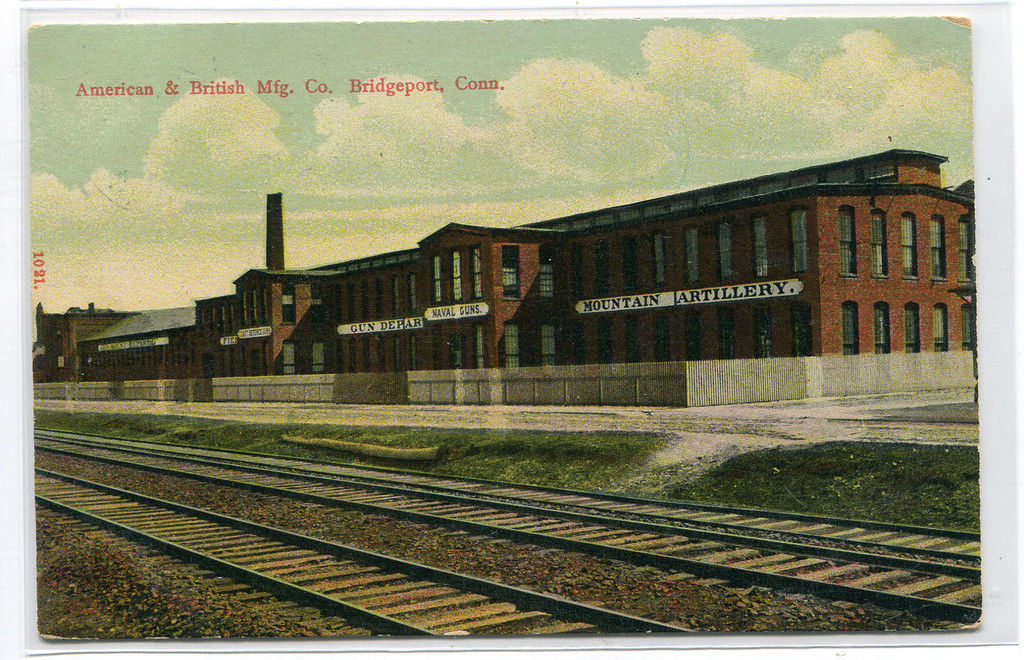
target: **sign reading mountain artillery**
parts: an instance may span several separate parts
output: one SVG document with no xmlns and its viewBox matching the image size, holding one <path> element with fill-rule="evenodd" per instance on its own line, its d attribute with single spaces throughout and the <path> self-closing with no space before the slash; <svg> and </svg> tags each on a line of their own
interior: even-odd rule
<svg viewBox="0 0 1024 660">
<path fill-rule="evenodd" d="M 783 280 L 722 286 L 668 292 L 648 293 L 607 298 L 582 300 L 576 303 L 575 309 L 579 314 L 610 312 L 663 307 L 683 306 L 697 304 L 743 300 L 777 298 L 798 295 L 803 289 L 803 283 L 798 279 Z"/>
</svg>

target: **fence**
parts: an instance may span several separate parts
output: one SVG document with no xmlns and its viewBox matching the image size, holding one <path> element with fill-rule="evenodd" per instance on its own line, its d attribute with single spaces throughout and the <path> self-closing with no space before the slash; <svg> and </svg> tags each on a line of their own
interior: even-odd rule
<svg viewBox="0 0 1024 660">
<path fill-rule="evenodd" d="M 507 369 L 449 370 L 383 374 L 329 374 L 195 379 L 34 384 L 37 399 L 99 400 L 319 402 L 361 404 L 487 404 L 536 405 L 702 406 L 823 397 L 920 391 L 974 386 L 972 355 L 968 352 L 719 360 L 680 362 L 530 367 Z"/>
</svg>

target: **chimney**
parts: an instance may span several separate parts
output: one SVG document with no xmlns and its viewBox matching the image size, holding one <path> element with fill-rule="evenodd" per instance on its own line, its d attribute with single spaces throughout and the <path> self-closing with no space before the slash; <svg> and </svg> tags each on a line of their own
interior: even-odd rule
<svg viewBox="0 0 1024 660">
<path fill-rule="evenodd" d="M 88 313 L 90 314 L 94 314 L 95 312 L 95 303 L 93 302 L 89 302 L 88 305 Z"/>
<path fill-rule="evenodd" d="M 267 197 L 266 220 L 266 269 L 271 270 L 284 270 L 284 251 L 282 205 L 282 193 L 269 193 Z"/>
</svg>

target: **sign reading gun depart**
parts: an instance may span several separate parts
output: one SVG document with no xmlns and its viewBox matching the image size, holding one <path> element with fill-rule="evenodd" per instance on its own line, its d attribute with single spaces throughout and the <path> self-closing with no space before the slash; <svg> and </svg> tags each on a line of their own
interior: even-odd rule
<svg viewBox="0 0 1024 660">
<path fill-rule="evenodd" d="M 661 307 L 667 307 L 740 300 L 763 299 L 798 295 L 803 289 L 803 283 L 797 279 L 775 281 L 732 285 L 676 291 L 640 294 L 607 298 L 583 300 L 577 302 L 575 308 L 579 314 L 612 312 Z"/>
<path fill-rule="evenodd" d="M 350 323 L 339 325 L 337 329 L 338 334 L 342 335 L 410 330 L 419 329 L 424 326 L 424 317 L 412 317 L 408 318 Z"/>
</svg>

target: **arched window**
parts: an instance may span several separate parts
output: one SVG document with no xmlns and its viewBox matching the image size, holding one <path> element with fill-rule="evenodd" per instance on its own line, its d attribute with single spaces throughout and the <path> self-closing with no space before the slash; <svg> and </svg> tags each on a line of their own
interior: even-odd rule
<svg viewBox="0 0 1024 660">
<path fill-rule="evenodd" d="M 844 355 L 854 355 L 859 353 L 859 348 L 858 325 L 859 321 L 857 304 L 851 301 L 847 301 L 842 304 L 841 324 L 842 326 L 842 351 Z"/>
<path fill-rule="evenodd" d="M 853 276 L 857 275 L 856 252 L 856 233 L 854 211 L 850 206 L 842 206 L 838 212 L 838 222 L 840 267 L 839 271 L 841 276 Z"/>
<path fill-rule="evenodd" d="M 871 214 L 871 264 L 873 277 L 888 277 L 887 240 L 887 226 L 885 212 L 878 210 L 874 210 Z"/>
<path fill-rule="evenodd" d="M 914 215 L 910 213 L 904 213 L 901 219 L 901 248 L 903 272 L 904 278 L 918 278 L 917 236 L 916 219 Z"/>
<path fill-rule="evenodd" d="M 808 254 L 806 220 L 807 213 L 806 209 L 795 209 L 790 212 L 791 244 L 792 264 L 794 272 L 805 272 L 808 267 Z"/>
<path fill-rule="evenodd" d="M 904 326 L 905 348 L 905 353 L 919 353 L 921 348 L 920 339 L 920 327 L 919 308 L 916 303 L 907 303 L 904 307 Z"/>
<path fill-rule="evenodd" d="M 873 309 L 874 345 L 876 354 L 886 354 L 890 353 L 890 330 L 889 307 L 888 303 L 882 302 L 875 302 Z"/>
<path fill-rule="evenodd" d="M 946 305 L 940 303 L 933 307 L 932 325 L 933 343 L 934 351 L 939 352 L 943 352 L 948 351 L 948 314 Z"/>
<path fill-rule="evenodd" d="M 947 271 L 946 264 L 946 244 L 944 218 L 939 215 L 933 215 L 930 224 L 930 247 L 931 275 L 932 279 L 945 280 Z"/>
<path fill-rule="evenodd" d="M 719 279 L 724 282 L 732 279 L 732 245 L 731 228 L 729 224 L 723 221 L 718 223 L 717 228 L 718 256 Z"/>
</svg>

